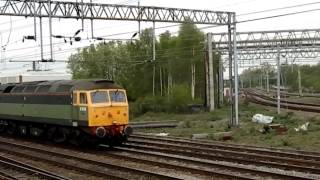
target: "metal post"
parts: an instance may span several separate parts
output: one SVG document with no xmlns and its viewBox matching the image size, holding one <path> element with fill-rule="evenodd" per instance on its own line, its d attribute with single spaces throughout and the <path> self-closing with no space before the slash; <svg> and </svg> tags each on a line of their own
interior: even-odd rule
<svg viewBox="0 0 320 180">
<path fill-rule="evenodd" d="M 155 23 L 153 20 L 153 61 L 155 61 L 156 57 L 156 48 L 155 45 L 156 47 L 156 42 L 155 27 Z"/>
<path fill-rule="evenodd" d="M 229 100 L 231 105 L 230 118 L 229 125 L 231 125 L 231 127 L 234 123 L 233 124 L 234 118 L 234 111 L 233 94 L 233 85 L 232 62 L 233 51 L 232 46 L 232 37 L 231 20 L 231 14 L 229 14 L 228 19 L 229 17 L 228 32 L 228 37 L 229 57 L 229 89 L 230 87 L 229 94 Z"/>
<path fill-rule="evenodd" d="M 219 60 L 219 105 L 220 107 L 223 105 L 223 101 L 224 85 L 223 69 L 223 62 L 221 57 Z"/>
<path fill-rule="evenodd" d="M 263 71 L 260 75 L 260 88 L 263 89 Z"/>
<path fill-rule="evenodd" d="M 36 71 L 36 61 L 32 61 L 32 71 Z"/>
<path fill-rule="evenodd" d="M 49 10 L 48 9 L 49 13 L 49 34 L 50 38 L 49 36 L 50 42 L 50 61 L 53 61 L 53 50 L 52 35 L 52 15 L 51 4 L 51 0 L 48 0 Z"/>
<path fill-rule="evenodd" d="M 159 69 L 160 79 L 160 95 L 163 96 L 163 86 L 162 73 L 162 68 L 160 65 Z"/>
<path fill-rule="evenodd" d="M 299 96 L 303 96 L 302 91 L 301 78 L 300 66 L 298 64 L 298 80 L 299 92 Z"/>
<path fill-rule="evenodd" d="M 281 104 L 280 95 L 280 73 L 281 69 L 280 64 L 280 50 L 278 46 L 277 64 L 277 112 L 278 114 L 282 113 L 280 111 L 280 102 Z"/>
<path fill-rule="evenodd" d="M 40 22 L 39 20 L 40 26 L 40 45 L 41 57 L 41 61 L 45 60 L 44 59 L 43 50 L 43 36 L 42 21 L 42 17 L 40 17 Z"/>
<path fill-rule="evenodd" d="M 153 96 L 155 96 L 155 79 L 156 67 L 155 63 L 156 55 L 156 49 L 155 44 L 156 44 L 155 29 L 155 23 L 153 20 L 153 43 L 152 41 L 153 45 L 152 43 L 153 49 L 153 59 L 152 57 L 153 65 Z"/>
<path fill-rule="evenodd" d="M 91 38 L 94 39 L 94 34 L 93 23 L 93 19 L 91 18 Z M 92 8 L 92 0 L 90 0 L 91 7 L 90 5 L 90 7 L 91 17 L 93 17 Z"/>
<path fill-rule="evenodd" d="M 209 32 L 207 37 L 208 45 L 208 73 L 209 71 L 208 79 L 209 89 L 208 87 L 209 92 L 207 93 L 209 96 L 209 109 L 210 111 L 214 111 L 215 109 L 214 92 L 214 82 L 213 65 L 213 56 L 212 39 L 212 34 L 210 33 Z"/>
<path fill-rule="evenodd" d="M 0 59 L 0 63 L 3 63 L 3 41 L 2 34 L 0 31 L 0 39 L 1 47 L 0 45 L 1 51 L 0 49 L 1 54 Z"/>
<path fill-rule="evenodd" d="M 141 24 L 139 19 L 138 21 L 138 29 L 139 35 L 141 32 Z M 140 0 L 138 0 L 138 6 L 139 14 L 138 18 L 140 18 L 140 13 L 141 15 L 140 10 Z"/>
<path fill-rule="evenodd" d="M 156 63 L 152 62 L 153 64 L 153 96 L 155 96 L 155 72 L 156 74 L 155 64 Z"/>
<path fill-rule="evenodd" d="M 208 63 L 209 65 L 208 60 L 208 56 L 209 46 L 209 42 L 207 45 L 207 49 L 205 54 L 204 57 L 205 57 L 204 60 L 205 68 L 204 66 L 205 76 L 205 80 L 206 84 L 205 93 L 206 98 L 205 101 L 205 105 L 208 111 L 209 109 L 210 111 L 210 106 L 209 101 L 210 103 L 209 88 L 209 72 L 208 67 L 209 69 Z M 208 33 L 207 35 L 207 42 L 208 40 Z"/>
<path fill-rule="evenodd" d="M 36 42 L 37 38 L 37 33 L 36 20 L 36 7 L 35 0 L 33 1 L 34 9 L 34 39 Z"/>
<path fill-rule="evenodd" d="M 81 0 L 81 9 L 82 17 L 81 22 L 82 20 L 82 29 L 80 30 L 84 31 L 84 12 L 83 14 L 84 10 L 83 8 L 84 8 L 83 0 Z"/>
<path fill-rule="evenodd" d="M 239 125 L 238 108 L 238 65 L 237 52 L 237 48 L 236 31 L 236 15 L 234 12 L 233 16 L 234 20 L 233 35 L 233 46 L 234 52 L 233 50 L 234 60 L 234 78 L 235 97 L 234 103 L 235 109 L 235 121 L 234 125 L 237 126 Z"/>
<path fill-rule="evenodd" d="M 269 72 L 267 68 L 266 73 L 266 81 L 267 93 L 271 92 L 270 91 L 269 80 Z"/>
</svg>

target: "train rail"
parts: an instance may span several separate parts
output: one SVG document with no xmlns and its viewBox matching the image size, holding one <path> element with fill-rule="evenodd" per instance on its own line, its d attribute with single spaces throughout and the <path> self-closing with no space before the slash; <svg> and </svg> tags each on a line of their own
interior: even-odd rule
<svg viewBox="0 0 320 180">
<path fill-rule="evenodd" d="M 44 170 L 37 167 L 32 166 L 22 162 L 0 155 L 0 159 L 1 169 L 0 178 L 2 179 L 15 180 L 23 178 L 30 178 L 34 179 L 38 178 L 41 179 L 62 180 L 69 180 L 71 179 L 62 176 L 55 173 Z M 15 171 L 15 173 L 11 172 L 9 171 Z"/>
<path fill-rule="evenodd" d="M 296 152 L 287 152 L 283 150 L 275 151 L 276 155 L 271 153 L 275 152 L 269 149 L 248 147 L 242 145 L 202 142 L 176 138 L 153 137 L 141 134 L 131 136 L 127 144 L 122 147 L 116 147 L 112 149 L 102 144 L 99 149 L 87 149 L 85 150 L 73 147 L 60 146 L 49 144 L 38 144 L 31 141 L 24 141 L 8 138 L 0 138 L 0 152 L 16 159 L 23 158 L 38 161 L 56 166 L 63 167 L 65 172 L 75 171 L 79 174 L 83 174 L 92 177 L 104 179 L 177 179 L 261 179 L 261 177 L 269 179 L 320 179 L 320 173 L 319 167 L 320 160 L 320 156 L 316 157 L 316 153 L 305 154 Z M 291 161 L 286 161 L 286 159 L 291 159 Z"/>
<path fill-rule="evenodd" d="M 78 156 L 72 153 L 64 151 L 62 154 L 62 152 L 50 150 L 50 148 L 41 148 L 30 145 L 20 144 L 0 138 L 0 151 L 9 154 L 13 155 L 16 157 L 22 157 L 51 164 L 82 173 L 88 174 L 92 176 L 100 178 L 115 179 L 138 179 L 142 177 L 146 177 L 154 179 L 181 179 L 183 178 L 174 177 L 163 173 L 153 172 L 136 168 L 130 168 L 122 165 L 118 161 L 118 164 L 101 161 L 96 159 L 84 158 L 80 153 Z"/>
<path fill-rule="evenodd" d="M 215 171 L 211 169 L 202 169 L 198 167 L 185 165 L 177 165 L 165 162 L 161 162 L 157 160 L 144 159 L 140 157 L 131 156 L 119 155 L 119 150 L 123 152 L 123 150 L 116 148 L 114 150 L 110 151 L 109 147 L 103 146 L 103 150 L 96 150 L 90 149 L 85 156 L 80 149 L 68 149 L 67 151 L 63 148 L 58 151 L 59 156 L 63 154 L 65 159 L 70 159 L 76 157 L 80 157 L 89 156 L 96 156 L 101 159 L 106 159 L 107 161 L 111 161 L 116 160 L 120 164 L 125 162 L 134 163 L 136 167 L 140 165 L 137 164 L 143 164 L 148 166 L 152 165 L 155 170 L 157 171 L 141 170 L 148 173 L 141 174 L 141 177 L 136 175 L 140 172 L 135 172 L 136 176 L 130 175 L 126 179 L 141 179 L 144 175 L 148 179 L 193 179 L 189 177 L 193 177 L 195 179 L 212 179 L 213 176 L 216 179 L 253 179 L 247 177 L 240 174 L 234 174 L 226 173 L 226 170 Z M 47 147 L 41 148 L 35 146 L 31 146 L 23 144 L 18 144 L 10 141 L 3 144 L 0 138 L 0 152 L 6 151 L 2 146 L 13 145 L 18 150 L 12 154 L 14 154 L 19 156 L 27 152 L 21 152 L 21 148 L 30 150 L 26 156 L 33 159 L 34 157 L 32 152 L 37 151 L 35 152 L 45 153 L 58 159 L 57 153 L 54 153 L 46 148 Z M 130 168 L 119 165 L 122 169 L 114 169 L 115 171 L 126 172 L 133 168 Z M 88 160 L 83 160 L 82 164 L 83 163 L 89 164 Z M 106 166 L 103 164 L 99 163 L 100 168 Z M 38 158 L 42 156 L 38 154 L 36 160 L 42 160 Z M 159 168 L 163 168 L 162 172 Z M 66 166 L 65 162 L 62 163 Z M 127 153 L 131 151 L 125 151 Z M 109 178 L 110 179 L 116 179 L 114 178 Z M 171 175 L 168 174 L 169 171 Z M 193 173 L 189 175 L 188 173 Z"/>
<path fill-rule="evenodd" d="M 277 105 L 276 99 L 262 94 L 255 91 L 246 89 L 247 90 L 243 90 L 245 95 L 248 100 L 254 103 L 260 104 L 268 106 L 276 107 Z M 297 110 L 309 112 L 313 112 L 320 113 L 320 105 L 316 104 L 306 103 L 296 102 L 284 100 L 281 100 L 280 106 L 283 108 L 295 110 Z"/>
<path fill-rule="evenodd" d="M 320 98 L 320 94 L 318 93 L 304 93 L 303 92 L 302 97 L 307 97 Z M 295 93 L 291 92 L 281 91 L 281 93 L 280 91 L 281 95 L 291 96 L 295 96 L 299 97 L 302 96 L 298 93 Z M 274 94 L 278 93 L 277 92 L 276 90 L 270 90 L 268 91 Z M 258 90 L 266 92 L 266 90 L 259 88 L 257 88 Z"/>
<path fill-rule="evenodd" d="M 245 89 L 245 92 L 249 92 L 249 93 L 262 98 L 267 100 L 276 101 L 276 98 L 275 98 L 265 95 L 265 93 L 263 92 L 251 89 L 247 89 L 246 91 Z M 304 103 L 293 101 L 286 100 L 286 98 L 282 98 L 282 100 L 281 101 L 286 104 L 304 105 L 307 106 L 313 106 L 317 107 L 320 106 L 319 104 L 309 103 Z"/>
<path fill-rule="evenodd" d="M 163 138 L 140 135 L 135 135 L 129 141 L 127 148 L 145 151 L 159 152 L 167 154 L 177 154 L 189 157 L 205 159 L 215 161 L 219 161 L 230 162 L 242 165 L 252 165 L 256 167 L 267 167 L 262 169 L 266 171 L 261 173 L 266 173 L 267 169 L 279 169 L 286 171 L 302 172 L 308 174 L 316 174 L 319 179 L 320 173 L 319 165 L 320 161 L 320 156 L 314 155 L 305 155 L 295 152 L 284 152 L 283 150 L 273 151 L 269 149 L 248 147 L 232 145 L 227 145 L 211 143 L 198 142 L 190 140 L 181 139 Z M 279 171 L 278 174 L 274 172 L 274 175 L 279 175 Z M 272 170 L 268 173 L 273 173 L 273 170 Z M 289 177 L 280 177 L 284 179 Z M 266 177 L 266 174 L 262 175 Z M 301 178 L 300 176 L 295 178 Z M 315 160 L 312 159 L 314 156 Z"/>
<path fill-rule="evenodd" d="M 116 158 L 120 160 L 129 160 L 134 162 L 146 164 L 163 168 L 180 171 L 182 173 L 189 172 L 189 173 L 202 175 L 208 178 L 211 177 L 222 179 L 253 179 L 255 178 L 250 178 L 246 175 L 241 174 L 227 171 L 233 168 L 225 165 L 217 165 L 206 163 L 201 160 L 193 160 L 183 157 L 175 156 L 177 155 L 161 154 L 152 152 L 148 152 L 147 153 L 148 149 L 142 150 L 138 150 L 126 147 L 115 147 L 116 152 L 103 153 L 104 156 Z M 211 168 L 202 168 L 204 167 L 199 168 L 199 165 L 211 165 Z M 197 165 L 191 165 L 195 163 Z M 234 168 L 239 170 L 240 168 Z"/>
<path fill-rule="evenodd" d="M 194 140 L 186 138 L 178 137 L 161 137 L 150 134 L 144 133 L 135 133 L 135 134 L 130 136 L 130 137 L 135 138 L 140 138 L 147 139 L 156 140 L 159 142 L 163 141 L 166 142 L 171 142 L 181 144 L 190 144 L 195 146 L 213 148 L 221 148 L 229 150 L 232 150 L 240 152 L 251 152 L 261 154 L 274 155 L 279 156 L 283 156 L 285 153 L 285 157 L 289 157 L 293 158 L 300 157 L 306 157 L 309 159 L 315 159 L 313 158 L 319 159 L 316 157 L 320 157 L 320 152 L 311 151 L 307 151 L 281 148 L 267 147 L 248 145 L 239 144 L 222 142 L 220 141 L 198 140 Z"/>
<path fill-rule="evenodd" d="M 134 129 L 152 128 L 170 128 L 177 127 L 178 125 L 178 121 L 173 120 L 171 121 L 156 121 L 140 122 L 132 122 L 128 125 Z"/>
</svg>

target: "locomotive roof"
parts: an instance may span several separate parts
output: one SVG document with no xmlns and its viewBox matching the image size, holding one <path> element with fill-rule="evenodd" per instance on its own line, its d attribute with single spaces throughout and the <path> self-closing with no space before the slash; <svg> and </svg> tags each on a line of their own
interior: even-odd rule
<svg viewBox="0 0 320 180">
<path fill-rule="evenodd" d="M 41 88 L 46 89 L 46 92 L 50 93 L 65 92 L 70 92 L 74 90 L 83 90 L 104 89 L 118 89 L 122 88 L 120 86 L 115 84 L 114 81 L 107 80 L 103 79 L 96 79 L 92 80 L 66 80 L 44 81 L 40 81 L 28 82 L 12 84 L 4 84 L 0 85 L 0 93 L 5 91 L 10 86 L 13 92 L 20 87 L 33 87 L 34 89 L 38 88 L 37 92 L 39 92 L 40 87 Z"/>
</svg>

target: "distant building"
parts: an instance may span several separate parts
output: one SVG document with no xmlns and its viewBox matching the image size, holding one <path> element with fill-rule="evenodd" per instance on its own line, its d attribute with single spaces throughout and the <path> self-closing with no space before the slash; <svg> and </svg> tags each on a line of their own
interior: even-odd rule
<svg viewBox="0 0 320 180">
<path fill-rule="evenodd" d="M 34 72 L 27 72 L 15 75 L 11 75 L 1 76 L 1 73 L 0 76 L 0 82 L 1 84 L 12 83 L 26 82 L 35 81 L 55 80 L 71 80 L 72 78 L 73 77 L 69 74 L 60 73 L 49 71 L 36 71 Z"/>
</svg>

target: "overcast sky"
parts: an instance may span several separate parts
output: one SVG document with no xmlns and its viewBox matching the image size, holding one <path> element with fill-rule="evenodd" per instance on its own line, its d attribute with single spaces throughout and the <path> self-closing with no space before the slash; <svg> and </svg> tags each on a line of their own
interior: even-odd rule
<svg viewBox="0 0 320 180">
<path fill-rule="evenodd" d="M 0 76 L 21 74 L 31 68 L 31 63 L 26 63 L 8 62 L 11 61 L 23 60 L 25 61 L 40 60 L 40 41 L 28 41 L 22 42 L 22 37 L 26 35 L 33 35 L 33 18 L 13 17 L 0 16 L 0 34 L 1 46 L 6 45 L 5 51 L 1 50 Z M 215 0 L 199 0 L 195 1 L 179 0 L 140 0 L 140 5 L 153 6 L 199 9 L 236 12 L 238 21 L 251 19 L 299 11 L 315 9 L 320 9 L 320 3 L 312 5 L 251 15 L 242 15 L 247 13 L 307 3 L 318 2 L 314 0 L 228 0 L 221 1 Z M 271 19 L 238 24 L 237 31 L 279 30 L 286 29 L 296 29 L 319 28 L 319 23 L 320 11 L 316 11 L 307 13 Z M 112 21 L 94 21 L 94 35 L 97 37 L 108 36 L 116 33 L 136 31 L 138 28 L 138 22 Z M 89 45 L 95 42 L 88 40 L 72 44 L 64 44 L 63 40 L 54 39 L 54 59 L 61 61 L 67 60 L 71 53 L 74 53 L 76 48 Z M 81 21 L 60 19 L 53 19 L 53 35 L 71 35 L 76 31 L 81 28 Z M 62 62 L 57 62 L 53 63 L 46 63 L 41 65 L 41 69 L 51 69 L 56 72 L 63 73 L 67 72 L 66 64 Z M 49 39 L 48 20 L 44 18 L 43 22 L 45 58 L 49 58 Z M 93 0 L 97 3 L 119 3 L 124 4 L 137 5 L 138 0 Z M 81 33 L 81 37 L 85 39 L 91 36 L 90 21 L 85 21 L 84 32 Z M 226 32 L 226 27 L 221 28 L 214 28 L 203 30 L 206 32 Z M 157 29 L 155 34 L 159 34 L 167 30 L 175 32 L 179 29 L 175 27 L 166 29 Z M 129 38 L 133 35 L 129 33 L 118 36 L 111 36 L 107 38 Z M 144 28 L 151 27 L 153 23 L 147 23 L 143 22 L 140 27 Z M 170 25 L 167 23 L 156 23 L 156 27 Z M 0 7 L 4 3 L 0 1 Z M 84 2 L 89 2 L 89 0 L 84 0 Z M 37 31 L 39 34 L 39 26 Z"/>
</svg>

